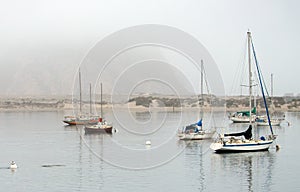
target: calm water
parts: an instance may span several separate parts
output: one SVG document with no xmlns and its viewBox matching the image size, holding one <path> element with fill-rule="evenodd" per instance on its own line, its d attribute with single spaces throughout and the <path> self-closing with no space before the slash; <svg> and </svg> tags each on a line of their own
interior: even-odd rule
<svg viewBox="0 0 300 192">
<path fill-rule="evenodd" d="M 64 126 L 60 119 L 68 112 L 0 112 L 0 169 L 0 179 L 1 191 L 122 191 L 241 191 L 300 191 L 299 175 L 300 167 L 299 161 L 300 157 L 297 143 L 300 132 L 300 113 L 286 113 L 286 117 L 293 125 L 288 127 L 285 122 L 274 130 L 279 135 L 277 141 L 281 148 L 277 153 L 273 147 L 267 152 L 263 152 L 236 154 L 216 154 L 209 149 L 210 141 L 200 141 L 190 142 L 178 141 L 176 134 L 177 129 L 188 122 L 192 123 L 197 121 L 197 116 L 192 112 L 183 114 L 158 112 L 148 113 L 128 113 L 121 111 L 110 113 L 106 114 L 107 120 L 113 122 L 118 131 L 111 136 L 107 135 L 85 135 L 81 127 Z M 204 121 L 205 127 L 217 124 L 228 123 L 220 113 L 213 119 L 208 116 L 204 119 L 211 119 L 211 122 Z M 16 161 L 19 167 L 14 173 L 7 168 L 10 160 Z M 243 125 L 228 125 L 232 128 L 225 127 L 221 129 L 234 131 L 245 129 Z M 268 133 L 268 129 L 263 127 L 255 130 L 255 135 L 260 135 Z M 146 140 L 151 140 L 153 146 L 149 147 L 144 145 Z"/>
</svg>

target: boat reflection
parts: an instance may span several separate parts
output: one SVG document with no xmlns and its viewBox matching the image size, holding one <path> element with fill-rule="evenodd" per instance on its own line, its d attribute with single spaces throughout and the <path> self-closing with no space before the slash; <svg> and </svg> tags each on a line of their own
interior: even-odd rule
<svg viewBox="0 0 300 192">
<path fill-rule="evenodd" d="M 211 152 L 209 148 L 211 141 L 212 140 L 195 140 L 191 141 L 182 141 L 179 143 L 185 143 L 186 147 L 184 151 L 184 159 L 186 170 L 187 171 L 185 174 L 190 179 L 186 185 L 187 186 L 192 188 L 190 189 L 194 189 L 196 188 L 200 191 L 206 191 L 207 185 L 206 187 L 207 183 L 205 180 L 206 176 L 210 174 L 209 171 L 209 167 L 206 166 L 207 162 L 207 158 L 208 159 Z"/>
<path fill-rule="evenodd" d="M 262 191 L 271 191 L 272 181 L 272 171 L 274 166 L 275 156 L 275 152 L 266 151 L 265 152 L 247 153 L 220 154 L 213 154 L 211 158 L 211 172 L 214 179 L 218 180 L 220 175 L 223 176 L 223 182 L 226 185 L 233 185 L 231 186 L 242 191 L 258 191 L 261 189 L 265 189 Z M 240 181 L 240 183 L 233 183 L 230 181 Z"/>
</svg>

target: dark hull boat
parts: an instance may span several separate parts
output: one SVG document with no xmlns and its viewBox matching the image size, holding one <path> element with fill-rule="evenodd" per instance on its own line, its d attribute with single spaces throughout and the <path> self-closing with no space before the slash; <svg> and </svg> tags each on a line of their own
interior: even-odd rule
<svg viewBox="0 0 300 192">
<path fill-rule="evenodd" d="M 112 125 L 107 123 L 106 120 L 103 120 L 103 117 L 102 102 L 103 104 L 102 99 L 102 82 L 101 85 L 101 116 L 98 120 L 97 124 L 93 125 L 85 125 L 84 130 L 85 128 L 85 132 L 86 134 L 97 133 L 103 133 L 112 134 L 113 127 Z"/>
<path fill-rule="evenodd" d="M 84 127 L 85 131 L 86 134 L 95 133 L 105 133 L 112 134 L 112 129 L 113 129 L 112 125 L 107 124 L 105 121 L 103 122 L 99 122 L 98 124 L 94 125 L 87 125 Z"/>
</svg>

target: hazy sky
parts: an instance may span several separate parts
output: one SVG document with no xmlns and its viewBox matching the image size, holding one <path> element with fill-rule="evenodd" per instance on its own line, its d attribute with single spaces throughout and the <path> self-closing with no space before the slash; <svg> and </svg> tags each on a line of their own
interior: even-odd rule
<svg viewBox="0 0 300 192">
<path fill-rule="evenodd" d="M 299 85 L 300 79 L 300 65 L 297 56 L 300 49 L 300 15 L 299 10 L 300 4 L 298 0 L 254 0 L 250 1 L 238 0 L 152 0 L 145 1 L 137 0 L 88 0 L 84 1 L 74 0 L 14 0 L 6 1 L 2 0 L 0 10 L 0 95 L 13 95 L 17 94 L 38 95 L 52 94 L 53 95 L 70 94 L 73 89 L 72 85 L 77 68 L 85 55 L 92 46 L 106 36 L 121 29 L 132 26 L 146 24 L 158 24 L 171 26 L 189 33 L 205 46 L 217 64 L 221 73 L 227 95 L 231 95 L 237 68 L 242 63 L 247 29 L 251 30 L 260 64 L 267 82 L 271 73 L 274 73 L 275 95 L 282 95 L 286 93 L 300 93 Z"/>
</svg>

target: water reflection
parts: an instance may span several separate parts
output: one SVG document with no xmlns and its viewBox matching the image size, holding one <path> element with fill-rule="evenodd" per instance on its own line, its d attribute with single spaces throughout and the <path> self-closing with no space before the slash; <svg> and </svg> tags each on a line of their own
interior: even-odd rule
<svg viewBox="0 0 300 192">
<path fill-rule="evenodd" d="M 200 191 L 205 191 L 206 187 L 206 183 L 205 180 L 208 170 L 205 165 L 206 163 L 206 158 L 207 158 L 210 151 L 209 150 L 209 146 L 211 142 L 211 140 L 196 140 L 194 141 L 180 141 L 181 145 L 183 142 L 186 146 L 186 147 L 184 151 L 184 155 L 186 171 L 187 178 L 189 178 L 189 182 L 188 185 L 193 189 L 197 188 Z"/>
<path fill-rule="evenodd" d="M 81 128 L 78 128 L 79 145 L 78 146 L 78 160 L 79 164 L 78 168 L 79 180 L 78 187 L 79 191 L 83 190 L 84 191 L 83 187 L 89 186 L 88 190 L 96 189 L 99 190 L 103 189 L 105 181 L 103 176 L 104 170 L 104 163 L 101 157 L 103 157 L 105 142 L 106 137 L 111 137 L 111 135 L 105 134 L 85 134 L 82 126 Z"/>
<path fill-rule="evenodd" d="M 135 119 L 140 123 L 146 123 L 150 121 L 152 116 L 151 117 L 151 113 L 148 111 L 144 111 L 142 112 L 136 112 L 132 113 L 134 114 L 134 119 Z"/>
<path fill-rule="evenodd" d="M 274 169 L 275 153 L 267 151 L 265 152 L 247 153 L 225 154 L 213 154 L 211 160 L 211 164 L 213 177 L 217 180 L 223 179 L 222 183 L 225 185 L 222 187 L 233 187 L 242 191 L 248 191 L 250 192 L 255 191 L 259 191 L 263 188 L 263 191 L 271 191 L 272 181 L 272 170 Z M 231 183 L 232 180 L 236 181 L 240 181 L 240 183 Z M 218 178 L 223 175 L 227 175 L 225 177 Z"/>
</svg>

